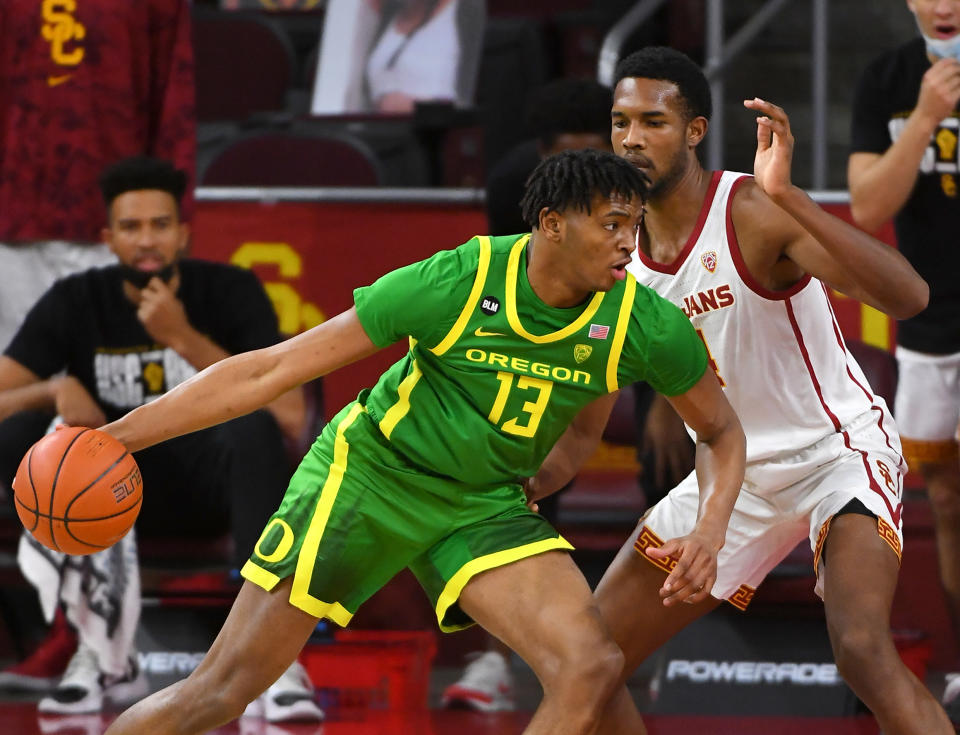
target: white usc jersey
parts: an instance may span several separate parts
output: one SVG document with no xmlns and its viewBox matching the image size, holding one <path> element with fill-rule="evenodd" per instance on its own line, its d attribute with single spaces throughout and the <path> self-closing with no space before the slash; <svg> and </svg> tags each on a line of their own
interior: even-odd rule
<svg viewBox="0 0 960 735">
<path fill-rule="evenodd" d="M 638 280 L 682 308 L 706 344 L 712 364 L 747 436 L 747 463 L 785 457 L 812 445 L 832 434 L 840 436 L 847 449 L 856 450 L 846 429 L 856 420 L 876 422 L 890 448 L 899 459 L 900 444 L 891 415 L 883 399 L 875 395 L 857 362 L 847 350 L 824 285 L 808 275 L 786 292 L 771 292 L 755 281 L 746 270 L 730 217 L 731 201 L 738 186 L 750 176 L 732 172 L 715 172 L 694 232 L 674 262 L 666 265 L 653 262 L 636 249 L 629 270 Z"/>
</svg>

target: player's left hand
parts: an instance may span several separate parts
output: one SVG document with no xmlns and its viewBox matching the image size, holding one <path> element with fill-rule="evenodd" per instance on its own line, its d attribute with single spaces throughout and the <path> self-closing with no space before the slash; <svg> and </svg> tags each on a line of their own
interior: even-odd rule
<svg viewBox="0 0 960 735">
<path fill-rule="evenodd" d="M 766 194 L 774 199 L 790 190 L 792 186 L 791 176 L 792 153 L 794 145 L 794 138 L 791 131 L 789 119 L 783 108 L 758 98 L 744 101 L 744 106 L 761 114 L 757 118 L 757 148 L 755 157 L 754 172 L 755 181 Z"/>
<path fill-rule="evenodd" d="M 645 551 L 649 557 L 660 560 L 671 556 L 679 560 L 665 581 L 659 593 L 664 605 L 671 606 L 680 603 L 696 604 L 708 598 L 717 577 L 717 550 L 705 539 L 695 532 L 688 535 L 668 540 L 660 547 L 648 547 Z"/>
<path fill-rule="evenodd" d="M 175 342 L 177 337 L 190 327 L 184 307 L 171 288 L 159 278 L 154 277 L 142 291 L 137 313 L 138 318 L 148 333 L 159 343 L 169 346 Z"/>
</svg>

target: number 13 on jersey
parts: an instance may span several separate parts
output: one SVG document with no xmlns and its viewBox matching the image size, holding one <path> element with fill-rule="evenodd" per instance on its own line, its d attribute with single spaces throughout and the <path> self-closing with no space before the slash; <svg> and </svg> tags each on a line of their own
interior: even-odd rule
<svg viewBox="0 0 960 735">
<path fill-rule="evenodd" d="M 533 437 L 536 432 L 549 400 L 553 385 L 551 381 L 521 375 L 516 381 L 516 389 L 526 391 L 537 391 L 534 398 L 525 402 L 521 409 L 526 415 L 511 418 L 501 424 L 502 415 L 516 377 L 512 372 L 498 371 L 497 377 L 500 382 L 499 390 L 487 420 L 499 426 L 504 432 L 525 437 Z M 520 422 L 525 418 L 525 423 Z"/>
</svg>

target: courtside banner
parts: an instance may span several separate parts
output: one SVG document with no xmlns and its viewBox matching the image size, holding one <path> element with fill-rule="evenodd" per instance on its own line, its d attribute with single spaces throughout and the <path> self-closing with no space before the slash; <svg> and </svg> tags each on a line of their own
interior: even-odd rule
<svg viewBox="0 0 960 735">
<path fill-rule="evenodd" d="M 683 630 L 656 653 L 654 671 L 650 682 L 651 712 L 677 714 L 833 717 L 862 714 L 862 705 L 840 676 L 834 662 L 823 619 L 726 611 L 721 608 Z"/>
</svg>

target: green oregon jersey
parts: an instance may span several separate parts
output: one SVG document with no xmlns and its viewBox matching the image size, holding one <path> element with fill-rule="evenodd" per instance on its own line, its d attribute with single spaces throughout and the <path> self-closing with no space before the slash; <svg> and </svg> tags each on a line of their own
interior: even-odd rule
<svg viewBox="0 0 960 735">
<path fill-rule="evenodd" d="M 362 392 L 359 400 L 393 447 L 422 469 L 472 484 L 500 483 L 534 475 L 557 439 L 580 410 L 595 398 L 641 379 L 666 396 L 690 390 L 708 366 L 705 348 L 683 312 L 628 275 L 608 292 L 597 292 L 585 303 L 572 308 L 553 308 L 540 301 L 527 281 L 525 248 L 530 235 L 474 238 L 463 245 L 399 269 L 354 292 L 357 314 L 369 338 L 380 347 L 408 336 L 410 352 L 386 371 L 371 390 Z"/>
</svg>

